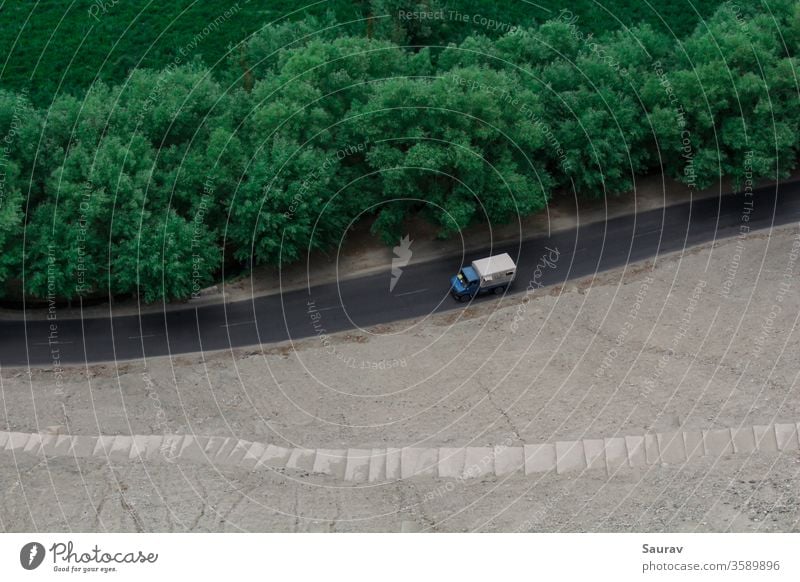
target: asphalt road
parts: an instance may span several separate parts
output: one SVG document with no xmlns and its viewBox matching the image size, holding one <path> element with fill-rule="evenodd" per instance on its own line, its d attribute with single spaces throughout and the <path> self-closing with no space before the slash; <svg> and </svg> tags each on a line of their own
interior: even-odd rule
<svg viewBox="0 0 800 582">
<path fill-rule="evenodd" d="M 371 275 L 255 299 L 134 316 L 121 316 L 75 320 L 0 321 L 0 366 L 55 364 L 107 361 L 214 350 L 297 339 L 425 315 L 446 310 L 463 309 L 469 304 L 459 304 L 448 295 L 449 277 L 474 259 L 506 251 L 518 262 L 517 278 L 509 293 L 524 293 L 531 279 L 541 286 L 563 282 L 709 241 L 737 235 L 742 223 L 754 230 L 800 221 L 800 181 L 754 191 L 753 196 L 731 195 L 631 215 L 560 232 L 478 252 L 416 264 L 412 258 L 390 293 L 391 268 Z M 542 257 L 557 257 L 554 266 L 541 267 Z M 749 223 L 741 221 L 748 201 L 752 201 Z M 474 301 L 500 301 L 499 297 L 485 296 Z"/>
</svg>

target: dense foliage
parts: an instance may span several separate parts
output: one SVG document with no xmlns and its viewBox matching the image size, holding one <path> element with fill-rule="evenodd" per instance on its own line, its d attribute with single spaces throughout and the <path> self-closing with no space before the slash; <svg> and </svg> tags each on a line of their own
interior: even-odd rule
<svg viewBox="0 0 800 582">
<path fill-rule="evenodd" d="M 483 25 L 481 20 L 532 26 L 554 17 L 565 4 L 559 0 L 509 0 L 333 0 L 317 2 L 235 0 L 231 2 L 184 0 L 157 3 L 150 0 L 39 0 L 35 2 L 13 0 L 0 3 L 0 50 L 5 62 L 0 72 L 1 86 L 16 90 L 28 87 L 32 98 L 37 105 L 48 105 L 55 94 L 66 92 L 79 93 L 97 80 L 113 84 L 123 82 L 133 68 L 162 69 L 181 57 L 182 48 L 210 67 L 225 59 L 230 47 L 267 25 L 299 21 L 309 16 L 323 18 L 327 15 L 336 20 L 336 34 L 359 35 L 400 42 L 429 44 L 459 42 L 472 33 L 503 34 L 502 28 Z M 586 32 L 598 35 L 624 26 L 645 22 L 681 37 L 689 33 L 700 20 L 711 15 L 722 0 L 678 0 L 659 6 L 635 0 L 613 0 L 604 7 L 593 0 L 574 0 L 569 6 Z M 422 10 L 456 11 L 469 16 L 466 21 L 450 19 L 431 23 L 382 18 L 399 10 Z M 210 33 L 203 33 L 207 26 L 214 29 Z"/>
<path fill-rule="evenodd" d="M 407 218 L 421 213 L 447 237 L 477 221 L 501 223 L 542 210 L 555 192 L 573 190 L 582 197 L 601 197 L 631 190 L 637 175 L 660 170 L 698 189 L 723 176 L 784 177 L 798 159 L 800 112 L 797 51 L 800 44 L 800 2 L 777 0 L 765 8 L 725 4 L 684 39 L 646 22 L 596 36 L 575 7 L 538 24 L 503 32 L 473 23 L 467 34 L 454 21 L 366 19 L 353 26 L 329 12 L 264 27 L 212 68 L 188 57 L 156 69 L 137 68 L 118 82 L 95 81 L 79 94 L 57 93 L 45 107 L 26 89 L 0 91 L 0 271 L 7 292 L 21 286 L 24 295 L 40 298 L 138 294 L 146 301 L 185 298 L 219 277 L 223 265 L 279 264 L 299 259 L 308 250 L 334 247 L 356 220 L 371 220 L 373 233 L 394 244 Z M 399 11 L 408 3 L 396 0 L 346 4 L 358 14 Z"/>
</svg>

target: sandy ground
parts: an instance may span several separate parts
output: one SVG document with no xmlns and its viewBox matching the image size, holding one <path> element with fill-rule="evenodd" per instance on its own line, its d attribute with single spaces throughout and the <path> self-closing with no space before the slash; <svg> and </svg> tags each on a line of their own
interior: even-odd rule
<svg viewBox="0 0 800 582">
<path fill-rule="evenodd" d="M 399 532 L 405 530 L 438 532 L 486 531 L 495 532 L 587 531 L 654 532 L 693 531 L 800 532 L 797 483 L 800 460 L 796 454 L 771 458 L 731 458 L 713 463 L 703 460 L 685 466 L 626 471 L 612 478 L 588 473 L 570 479 L 550 473 L 535 479 L 520 476 L 457 482 L 431 479 L 406 480 L 379 486 L 343 485 L 322 477 L 289 478 L 280 474 L 216 470 L 195 465 L 112 465 L 100 460 L 85 460 L 78 464 L 61 458 L 45 467 L 30 459 L 0 474 L 0 528 L 6 531 L 158 531 Z"/>
<path fill-rule="evenodd" d="M 307 447 L 466 446 L 552 442 L 560 439 L 599 438 L 672 429 L 700 429 L 800 421 L 800 328 L 800 227 L 793 226 L 707 245 L 571 283 L 503 299 L 488 298 L 462 311 L 341 334 L 327 347 L 314 337 L 292 344 L 228 352 L 70 369 L 59 384 L 50 370 L 1 370 L 4 429 L 21 431 L 58 430 L 72 434 L 144 434 L 187 433 L 227 436 Z M 7 530 L 130 530 L 399 531 L 405 521 L 433 531 L 683 531 L 797 531 L 800 458 L 795 450 L 780 455 L 693 461 L 679 467 L 654 467 L 609 477 L 599 474 L 522 476 L 460 482 L 423 478 L 376 486 L 355 486 L 318 476 L 294 477 L 193 465 L 110 464 L 100 460 L 62 458 L 43 464 L 27 458 L 0 461 L 0 527 Z M 525 286 L 531 274 L 520 273 L 518 284 Z"/>
</svg>

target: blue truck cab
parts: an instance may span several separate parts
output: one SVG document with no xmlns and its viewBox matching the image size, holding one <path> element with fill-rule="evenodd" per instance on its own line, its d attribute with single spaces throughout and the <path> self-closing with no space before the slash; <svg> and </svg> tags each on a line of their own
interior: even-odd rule
<svg viewBox="0 0 800 582">
<path fill-rule="evenodd" d="M 470 266 L 465 266 L 454 276 L 450 277 L 450 292 L 456 300 L 463 302 L 485 293 L 493 292 L 497 294 L 503 293 L 512 284 L 516 270 L 516 265 L 507 253 L 473 261 Z"/>
<path fill-rule="evenodd" d="M 472 267 L 466 266 L 456 275 L 451 278 L 451 294 L 458 300 L 465 301 L 476 295 L 477 290 L 479 286 L 480 278 Z"/>
</svg>

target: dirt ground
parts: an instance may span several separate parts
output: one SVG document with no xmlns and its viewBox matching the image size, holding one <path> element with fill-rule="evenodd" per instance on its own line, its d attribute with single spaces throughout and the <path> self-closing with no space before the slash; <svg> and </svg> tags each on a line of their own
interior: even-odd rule
<svg viewBox="0 0 800 582">
<path fill-rule="evenodd" d="M 682 468 L 664 467 L 626 472 L 612 478 L 588 473 L 573 479 L 551 473 L 535 479 L 518 475 L 511 478 L 462 481 L 455 488 L 438 479 L 405 480 L 379 486 L 346 486 L 321 477 L 291 478 L 275 473 L 217 470 L 196 465 L 111 465 L 99 460 L 49 462 L 47 468 L 27 458 L 17 468 L 4 466 L 0 478 L 2 496 L 0 527 L 5 531 L 135 532 L 139 531 L 216 532 L 260 531 L 273 532 L 399 532 L 405 530 L 439 532 L 487 531 L 492 532 L 641 532 L 712 531 L 775 532 L 800 531 L 797 481 L 800 459 L 788 455 L 775 458 L 726 459 L 715 464 L 702 460 Z"/>
<path fill-rule="evenodd" d="M 472 446 L 552 442 L 565 439 L 600 438 L 676 429 L 705 429 L 800 421 L 800 329 L 800 226 L 796 225 L 695 248 L 553 288 L 497 299 L 491 297 L 461 311 L 339 334 L 328 347 L 315 338 L 277 346 L 69 369 L 58 383 L 51 370 L 0 370 L 3 429 L 25 432 L 52 431 L 83 435 L 188 433 L 227 436 L 306 448 Z M 123 463 L 65 458 L 45 461 L 0 455 L 0 528 L 5 530 L 154 531 L 399 531 L 407 527 L 435 531 L 799 531 L 799 451 L 690 461 L 681 466 L 655 466 L 610 476 L 595 474 L 494 477 L 454 483 L 443 479 L 419 478 L 378 485 L 356 485 L 321 476 L 292 476 L 199 465 Z M 529 274 L 520 273 L 517 284 L 525 286 Z"/>
</svg>

